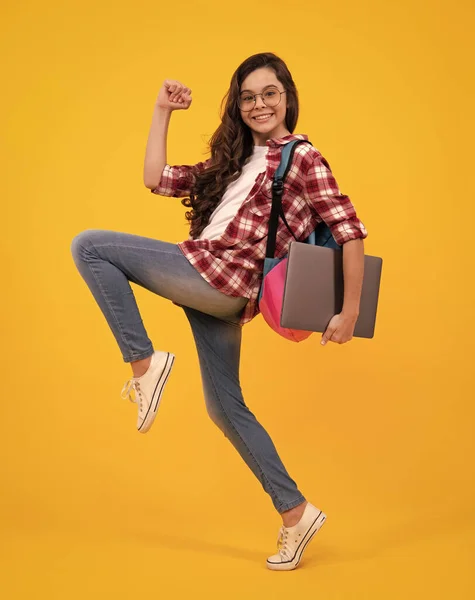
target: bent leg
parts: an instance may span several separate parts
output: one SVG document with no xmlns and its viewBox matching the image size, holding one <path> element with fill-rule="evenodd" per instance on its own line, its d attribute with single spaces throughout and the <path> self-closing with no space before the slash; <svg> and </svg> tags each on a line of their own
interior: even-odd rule
<svg viewBox="0 0 475 600">
<path fill-rule="evenodd" d="M 271 498 L 276 510 L 281 513 L 301 504 L 305 499 L 285 468 L 269 435 L 246 405 L 243 397 L 239 379 L 239 370 L 242 326 L 227 322 L 187 307 L 183 307 L 191 326 L 197 348 L 207 411 L 210 417 L 234 446 Z"/>
<path fill-rule="evenodd" d="M 86 282 L 105 317 L 122 353 L 124 363 L 144 359 L 152 355 L 154 350 L 146 331 L 129 281 L 134 283 L 176 303 L 224 318 L 228 315 L 234 314 L 245 305 L 247 299 L 227 296 L 210 285 L 191 264 L 176 244 L 131 234 L 105 230 L 85 230 L 72 239 L 71 250 L 77 268 Z"/>
</svg>

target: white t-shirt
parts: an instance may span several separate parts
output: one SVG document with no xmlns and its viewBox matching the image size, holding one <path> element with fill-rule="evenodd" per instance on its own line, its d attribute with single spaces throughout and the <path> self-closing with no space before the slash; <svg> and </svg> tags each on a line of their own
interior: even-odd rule
<svg viewBox="0 0 475 600">
<path fill-rule="evenodd" d="M 257 178 L 258 174 L 266 171 L 266 158 L 267 146 L 254 146 L 253 152 L 244 166 L 241 174 L 238 179 L 229 184 L 221 200 L 211 215 L 209 222 L 202 232 L 198 239 L 217 239 L 223 234 L 227 226 L 233 219 L 243 202 L 247 197 Z"/>
</svg>

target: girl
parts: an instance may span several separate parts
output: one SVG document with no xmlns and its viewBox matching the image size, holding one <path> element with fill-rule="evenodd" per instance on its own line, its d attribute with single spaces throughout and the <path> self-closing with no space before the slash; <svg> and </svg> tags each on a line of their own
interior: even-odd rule
<svg viewBox="0 0 475 600">
<path fill-rule="evenodd" d="M 175 358 L 170 352 L 155 350 L 146 332 L 129 281 L 142 286 L 181 307 L 188 318 L 197 348 L 207 412 L 242 457 L 270 497 L 283 522 L 277 542 L 277 553 L 267 559 L 267 567 L 276 570 L 296 569 L 308 542 L 324 523 L 326 515 L 305 499 L 283 464 L 270 437 L 244 402 L 239 380 L 239 368 L 242 327 L 259 313 L 257 302 L 261 282 L 272 193 L 272 180 L 284 145 L 294 139 L 308 140 L 305 134 L 293 134 L 298 118 L 298 94 L 292 77 L 284 62 L 272 52 L 252 55 L 239 66 L 232 77 L 221 122 L 210 142 L 211 158 L 197 164 L 170 166 L 166 158 L 166 141 L 171 114 L 175 110 L 188 110 L 192 103 L 191 89 L 176 80 L 165 80 L 157 97 L 147 145 L 144 167 L 144 184 L 154 194 L 183 198 L 182 203 L 193 210 L 185 212 L 190 224 L 190 238 L 178 244 L 107 230 L 85 230 L 73 239 L 71 250 L 76 265 L 102 311 L 119 346 L 124 361 L 131 364 L 133 375 L 122 390 L 122 396 L 138 404 L 137 430 L 145 434 L 152 425 Z M 345 292 L 343 311 L 333 317 L 321 340 L 342 343 L 351 340 L 358 313 L 363 273 L 363 239 L 368 235 L 348 196 L 341 194 L 327 162 L 310 143 L 296 147 L 292 167 L 286 178 L 282 200 L 287 220 L 297 239 L 304 241 L 323 219 L 343 249 Z M 279 223 L 276 257 L 286 255 L 292 237 L 286 227 Z"/>
</svg>

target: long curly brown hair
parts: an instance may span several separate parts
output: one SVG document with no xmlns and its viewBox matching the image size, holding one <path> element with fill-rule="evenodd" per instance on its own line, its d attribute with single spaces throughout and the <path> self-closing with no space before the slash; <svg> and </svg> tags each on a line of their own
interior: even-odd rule
<svg viewBox="0 0 475 600">
<path fill-rule="evenodd" d="M 259 53 L 249 57 L 237 68 L 232 77 L 230 86 L 221 103 L 221 123 L 208 143 L 211 154 L 211 160 L 206 169 L 196 173 L 193 191 L 189 197 L 182 199 L 181 204 L 192 209 L 184 214 L 190 223 L 190 237 L 196 240 L 207 225 L 211 215 L 223 196 L 228 185 L 239 177 L 246 161 L 252 153 L 254 145 L 252 134 L 248 126 L 243 122 L 238 104 L 241 84 L 249 74 L 258 68 L 271 68 L 285 89 L 287 105 L 285 123 L 288 130 L 293 134 L 298 118 L 299 110 L 298 93 L 291 74 L 283 60 L 273 53 Z"/>
</svg>

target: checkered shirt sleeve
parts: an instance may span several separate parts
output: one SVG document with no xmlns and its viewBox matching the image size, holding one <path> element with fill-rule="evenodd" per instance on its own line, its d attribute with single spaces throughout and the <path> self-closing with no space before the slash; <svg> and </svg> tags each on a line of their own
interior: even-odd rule
<svg viewBox="0 0 475 600">
<path fill-rule="evenodd" d="M 166 164 L 162 172 L 160 180 L 158 184 L 155 188 L 151 189 L 151 193 L 163 196 L 172 197 L 183 198 L 190 195 L 193 191 L 195 180 L 195 175 L 206 168 L 210 164 L 211 158 L 193 165 L 173 165 Z"/>
<path fill-rule="evenodd" d="M 305 195 L 312 208 L 328 226 L 337 243 L 341 245 L 353 239 L 366 238 L 368 234 L 364 225 L 357 216 L 355 208 L 347 195 L 341 194 L 337 183 L 333 175 L 328 162 L 320 153 L 314 157 L 305 177 Z"/>
</svg>

